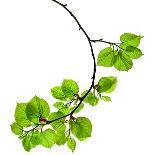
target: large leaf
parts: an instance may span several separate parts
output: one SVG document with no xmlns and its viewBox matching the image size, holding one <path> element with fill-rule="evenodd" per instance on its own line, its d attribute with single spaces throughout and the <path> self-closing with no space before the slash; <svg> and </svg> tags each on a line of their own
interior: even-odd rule
<svg viewBox="0 0 155 155">
<path fill-rule="evenodd" d="M 64 93 L 67 98 L 71 99 L 75 98 L 75 95 L 79 92 L 79 88 L 76 82 L 72 80 L 68 79 L 65 79 L 62 83 L 62 89 Z"/>
<path fill-rule="evenodd" d="M 92 125 L 89 119 L 85 117 L 79 117 L 75 120 L 70 120 L 69 124 L 70 126 L 71 132 L 80 140 L 86 138 L 91 137 L 92 127 Z"/>
<path fill-rule="evenodd" d="M 67 145 L 69 149 L 73 152 L 75 151 L 76 145 L 76 141 L 72 138 L 68 138 Z"/>
<path fill-rule="evenodd" d="M 47 102 L 43 99 L 36 96 L 35 96 L 29 101 L 31 102 L 28 102 L 26 109 L 26 113 L 27 117 L 30 121 L 34 123 L 38 123 L 39 122 L 39 118 L 46 118 L 48 117 L 50 112 L 50 108 Z"/>
<path fill-rule="evenodd" d="M 138 44 L 139 46 L 141 39 L 144 37 L 140 36 L 130 33 L 125 33 L 121 35 L 120 38 L 120 39 L 122 43 L 120 46 L 122 46 L 120 47 L 125 49 L 128 45 L 129 46 L 138 47 Z"/>
<path fill-rule="evenodd" d="M 115 90 L 117 83 L 117 78 L 112 76 L 108 76 L 110 77 L 104 77 L 100 78 L 99 83 L 98 81 L 98 86 L 97 91 L 100 93 L 104 93 L 102 92 L 109 93 L 110 93 Z"/>
<path fill-rule="evenodd" d="M 31 143 L 35 145 L 37 145 L 41 144 L 42 140 L 42 133 L 38 131 L 36 131 L 32 133 L 31 138 Z"/>
<path fill-rule="evenodd" d="M 63 145 L 66 143 L 67 139 L 66 135 L 63 133 L 57 133 L 56 135 L 57 139 L 56 137 L 56 143 L 58 146 Z"/>
<path fill-rule="evenodd" d="M 87 103 L 88 103 L 92 106 L 94 106 L 98 104 L 99 99 L 91 92 L 89 92 L 89 94 L 84 98 L 84 102 Z M 81 98 L 82 97 L 89 91 L 87 90 L 85 91 L 81 94 Z"/>
<path fill-rule="evenodd" d="M 143 55 L 140 49 L 137 48 L 132 46 L 127 46 L 126 50 L 124 51 L 133 59 L 137 59 L 141 57 Z"/>
<path fill-rule="evenodd" d="M 133 63 L 129 55 L 124 52 L 120 51 L 116 57 L 115 55 L 115 62 L 114 66 L 117 70 L 122 71 L 127 71 L 132 68 L 133 64 Z"/>
<path fill-rule="evenodd" d="M 108 47 L 102 50 L 101 51 L 98 56 L 97 64 L 100 66 L 110 67 L 113 66 L 114 62 L 114 53 L 112 48 L 110 47 Z"/>
<path fill-rule="evenodd" d="M 30 122 L 27 117 L 25 111 L 27 104 L 28 103 L 17 103 L 17 104 L 14 116 L 15 116 L 15 119 L 17 123 L 18 124 L 23 127 L 26 127 L 30 125 Z"/>
<path fill-rule="evenodd" d="M 46 129 L 46 130 L 42 132 L 41 136 L 42 138 L 41 145 L 45 147 L 50 148 L 56 143 L 56 133 L 51 129 Z"/>
<path fill-rule="evenodd" d="M 66 128 L 65 122 L 65 118 L 61 119 L 60 119 L 56 121 L 55 121 L 50 124 L 53 128 L 55 130 L 58 132 L 64 132 Z M 63 116 L 65 115 L 61 112 L 59 110 L 58 112 L 54 112 L 50 114 L 49 119 L 50 120 L 54 120 Z"/>
<path fill-rule="evenodd" d="M 12 132 L 17 135 L 22 135 L 23 131 L 23 127 L 22 127 L 15 122 L 15 123 L 12 124 L 11 127 Z"/>
<path fill-rule="evenodd" d="M 57 86 L 53 88 L 52 87 L 51 92 L 53 97 L 60 100 L 65 101 L 66 99 L 66 97 L 62 90 L 63 89 L 59 86 Z"/>
</svg>

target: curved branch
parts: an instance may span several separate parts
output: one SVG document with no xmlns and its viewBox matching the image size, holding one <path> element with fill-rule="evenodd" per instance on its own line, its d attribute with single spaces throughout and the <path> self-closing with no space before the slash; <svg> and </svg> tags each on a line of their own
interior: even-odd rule
<svg viewBox="0 0 155 155">
<path fill-rule="evenodd" d="M 92 89 L 94 86 L 95 81 L 96 69 L 96 63 L 95 56 L 92 44 L 92 42 L 89 36 L 78 20 L 74 14 L 68 9 L 66 4 L 63 4 L 56 0 L 51 0 L 54 2 L 65 9 L 70 15 L 72 17 L 79 27 L 79 30 L 81 30 L 85 36 L 88 42 L 90 47 L 91 53 L 93 60 L 94 66 L 93 71 L 92 82 L 90 87 L 85 95 L 81 98 L 80 97 L 80 101 L 76 107 L 68 114 L 56 119 L 49 121 L 47 121 L 47 124 L 49 124 L 56 121 L 69 116 L 72 116 L 73 114 L 81 104 L 86 97 Z"/>
</svg>

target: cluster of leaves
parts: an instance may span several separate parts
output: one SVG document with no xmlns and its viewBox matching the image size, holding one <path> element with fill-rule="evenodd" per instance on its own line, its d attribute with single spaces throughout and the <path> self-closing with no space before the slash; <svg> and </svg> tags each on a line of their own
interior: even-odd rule
<svg viewBox="0 0 155 155">
<path fill-rule="evenodd" d="M 30 151 L 31 149 L 36 147 L 37 145 L 41 145 L 47 148 L 51 148 L 55 144 L 59 146 L 67 144 L 68 148 L 74 151 L 76 147 L 76 139 L 81 141 L 85 140 L 89 137 L 91 137 L 92 127 L 91 121 L 85 117 L 78 117 L 76 118 L 71 115 L 69 117 L 65 117 L 61 118 L 63 116 L 70 114 L 77 106 L 79 107 L 77 108 L 74 113 L 79 113 L 84 107 L 85 103 L 92 106 L 96 106 L 101 98 L 106 101 L 110 101 L 110 97 L 101 95 L 104 93 L 111 93 L 115 89 L 117 82 L 117 78 L 111 76 L 109 77 L 102 77 L 94 88 L 92 92 L 90 92 L 79 106 L 78 106 L 78 101 L 79 103 L 81 99 L 87 92 L 87 90 L 80 95 L 79 94 L 79 88 L 76 82 L 67 78 L 63 81 L 61 86 L 52 87 L 51 92 L 52 96 L 57 100 L 53 105 L 57 110 L 53 112 L 50 111 L 50 107 L 48 103 L 43 99 L 35 95 L 29 102 L 25 103 L 17 103 L 17 104 L 14 116 L 15 116 L 15 122 L 11 125 L 11 129 L 14 134 L 18 135 L 20 140 L 22 140 L 23 147 L 26 151 Z"/>
<path fill-rule="evenodd" d="M 132 58 L 133 59 L 137 59 L 141 57 L 143 55 L 141 51 L 138 47 L 142 38 L 144 37 L 130 33 L 125 33 L 121 35 L 120 38 L 121 43 L 115 44 L 117 43 L 111 43 L 110 46 L 102 50 L 101 51 L 98 56 L 98 63 L 97 61 L 98 66 L 112 67 L 113 65 L 117 70 L 122 71 L 127 71 L 132 68 L 133 64 Z M 115 46 L 116 48 L 116 49 L 114 48 Z"/>
</svg>

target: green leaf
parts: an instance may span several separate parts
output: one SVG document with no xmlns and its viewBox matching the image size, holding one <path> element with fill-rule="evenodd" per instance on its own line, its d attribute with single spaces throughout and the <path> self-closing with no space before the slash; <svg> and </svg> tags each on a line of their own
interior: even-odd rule
<svg viewBox="0 0 155 155">
<path fill-rule="evenodd" d="M 102 96 L 102 99 L 106 102 L 111 102 L 111 98 L 108 96 Z"/>
<path fill-rule="evenodd" d="M 62 90 L 63 89 L 59 86 L 57 86 L 53 88 L 52 87 L 51 92 L 53 97 L 60 100 L 65 101 L 66 99 L 66 97 Z"/>
<path fill-rule="evenodd" d="M 128 55 L 124 52 L 120 51 L 118 55 L 116 56 L 115 57 L 115 62 L 114 66 L 117 70 L 122 71 L 127 71 L 132 68 L 133 64 L 133 63 L 129 55 Z"/>
<path fill-rule="evenodd" d="M 47 102 L 43 99 L 36 96 L 35 96 L 30 100 L 32 101 L 28 102 L 26 109 L 26 113 L 27 117 L 30 121 L 34 123 L 38 123 L 39 122 L 39 118 L 46 118 L 48 117 L 50 112 L 50 108 Z"/>
<path fill-rule="evenodd" d="M 99 83 L 98 81 L 98 86 L 97 91 L 100 93 L 104 93 L 102 92 L 109 93 L 110 93 L 115 90 L 115 89 L 117 85 L 117 78 L 112 76 L 108 76 L 110 77 L 104 77 L 100 78 Z"/>
<path fill-rule="evenodd" d="M 23 127 L 26 127 L 30 125 L 30 122 L 27 117 L 25 111 L 27 104 L 28 103 L 17 103 L 17 104 L 14 116 L 15 116 L 15 119 L 17 123 L 18 124 Z"/>
<path fill-rule="evenodd" d="M 112 48 L 110 47 L 106 47 L 108 48 L 103 49 L 99 54 L 98 56 L 97 65 L 100 66 L 110 67 L 114 65 L 114 53 Z"/>
<path fill-rule="evenodd" d="M 130 33 L 125 33 L 120 36 L 121 43 L 122 41 L 121 48 L 125 48 L 124 49 L 128 46 L 138 47 L 138 44 L 139 46 L 141 39 L 144 37 L 140 36 Z"/>
<path fill-rule="evenodd" d="M 41 132 L 37 131 L 36 131 L 34 132 L 33 132 L 31 136 L 31 140 L 32 144 L 37 145 L 41 144 L 42 139 L 42 135 Z"/>
<path fill-rule="evenodd" d="M 91 92 L 89 92 L 89 93 L 85 98 L 83 101 L 86 103 L 88 103 L 92 106 L 96 106 L 98 103 L 99 99 Z M 82 97 L 89 91 L 87 90 L 85 91 L 81 94 L 81 98 Z"/>
<path fill-rule="evenodd" d="M 66 97 L 70 99 L 74 99 L 76 94 L 79 92 L 79 88 L 76 82 L 72 80 L 68 79 L 65 79 L 62 83 L 62 89 Z"/>
<path fill-rule="evenodd" d="M 124 51 L 133 59 L 137 59 L 141 57 L 143 55 L 140 49 L 137 48 L 132 46 L 127 46 L 126 50 Z"/>
<path fill-rule="evenodd" d="M 92 125 L 89 119 L 85 117 L 79 117 L 75 120 L 70 120 L 69 124 L 70 126 L 71 131 L 79 140 L 85 138 L 91 137 L 92 127 Z"/>
<path fill-rule="evenodd" d="M 55 130 L 58 132 L 64 132 L 66 130 L 65 119 L 66 118 L 62 118 L 62 119 L 55 121 L 50 124 L 53 128 Z M 58 112 L 54 112 L 50 114 L 49 119 L 50 120 L 54 120 L 63 116 L 65 115 L 61 112 L 59 110 Z"/>
<path fill-rule="evenodd" d="M 67 142 L 67 145 L 69 149 L 73 152 L 75 151 L 76 146 L 76 142 L 73 138 L 69 138 Z"/>
<path fill-rule="evenodd" d="M 11 127 L 12 132 L 17 135 L 22 135 L 23 131 L 23 127 L 22 127 L 15 122 L 15 123 L 12 124 Z"/>
<path fill-rule="evenodd" d="M 56 102 L 55 104 L 54 102 L 54 107 L 58 109 L 60 109 L 66 107 L 63 102 Z"/>
<path fill-rule="evenodd" d="M 41 135 L 43 136 L 41 136 L 42 138 L 41 145 L 47 148 L 51 148 L 56 142 L 56 133 L 51 129 L 45 129 L 47 130 L 43 131 Z"/>
<path fill-rule="evenodd" d="M 56 134 L 57 138 L 56 143 L 58 146 L 64 145 L 66 143 L 67 139 L 67 138 L 64 133 L 58 133 Z"/>
<path fill-rule="evenodd" d="M 31 137 L 32 136 L 28 135 L 27 136 L 26 135 L 24 139 L 23 137 L 22 143 L 25 150 L 25 151 L 30 152 L 31 149 L 35 147 L 36 146 L 32 144 L 31 141 Z"/>
<path fill-rule="evenodd" d="M 79 112 L 84 108 L 84 104 L 82 102 L 79 107 L 76 109 L 74 113 L 75 113 L 75 114 Z M 76 105 L 72 107 L 71 106 L 70 111 L 71 111 L 75 109 L 77 105 Z"/>
</svg>

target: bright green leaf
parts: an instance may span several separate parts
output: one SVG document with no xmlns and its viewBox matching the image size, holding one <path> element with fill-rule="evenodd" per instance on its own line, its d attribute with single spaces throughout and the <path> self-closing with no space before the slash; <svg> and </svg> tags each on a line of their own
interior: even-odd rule
<svg viewBox="0 0 155 155">
<path fill-rule="evenodd" d="M 74 113 L 78 113 L 79 112 L 84 108 L 84 104 L 82 102 L 79 107 L 76 109 Z M 77 105 L 74 106 L 70 108 L 71 111 L 75 109 Z"/>
<path fill-rule="evenodd" d="M 48 117 L 50 112 L 50 108 L 47 102 L 43 99 L 36 96 L 35 96 L 29 101 L 31 102 L 28 102 L 26 109 L 26 113 L 27 117 L 30 121 L 34 123 L 38 123 L 39 122 L 39 118 L 46 118 Z"/>
<path fill-rule="evenodd" d="M 102 96 L 102 99 L 106 102 L 111 102 L 111 98 L 108 96 Z"/>
<path fill-rule="evenodd" d="M 138 47 L 138 44 L 139 46 L 141 39 L 144 37 L 140 36 L 130 33 L 125 33 L 120 36 L 120 39 L 122 43 L 120 46 L 122 46 L 120 47 L 124 49 L 128 46 Z"/>
<path fill-rule="evenodd" d="M 58 132 L 64 132 L 66 128 L 65 122 L 65 118 L 61 118 L 63 119 L 60 119 L 56 121 L 55 121 L 50 124 L 53 128 L 55 130 Z M 49 119 L 50 120 L 54 120 L 63 116 L 65 115 L 61 112 L 59 110 L 58 112 L 54 112 L 50 114 Z"/>
<path fill-rule="evenodd" d="M 57 140 L 56 138 L 56 143 L 58 146 L 63 145 L 66 143 L 67 139 L 66 135 L 63 133 L 58 133 L 56 134 Z"/>
<path fill-rule="evenodd" d="M 113 66 L 114 62 L 114 53 L 112 48 L 110 47 L 103 49 L 99 54 L 98 56 L 97 65 L 100 66 L 110 67 Z"/>
<path fill-rule="evenodd" d="M 137 59 L 141 57 L 143 55 L 140 49 L 137 48 L 132 46 L 127 46 L 126 50 L 124 51 L 133 59 Z"/>
<path fill-rule="evenodd" d="M 85 117 L 79 117 L 75 120 L 70 120 L 69 124 L 70 126 L 71 131 L 79 140 L 85 138 L 91 137 L 92 127 L 92 125 L 89 119 Z"/>
<path fill-rule="evenodd" d="M 23 131 L 23 127 L 22 127 L 15 122 L 15 123 L 12 124 L 11 127 L 12 132 L 17 135 L 22 135 Z"/>
<path fill-rule="evenodd" d="M 42 135 L 41 132 L 37 131 L 36 131 L 34 132 L 33 132 L 31 136 L 31 140 L 32 144 L 37 145 L 41 144 L 42 139 Z"/>
<path fill-rule="evenodd" d="M 42 138 L 41 145 L 45 147 L 50 148 L 56 143 L 56 133 L 51 129 L 47 129 L 41 133 L 42 137 L 41 135 Z"/>
<path fill-rule="evenodd" d="M 98 103 L 99 99 L 91 92 L 89 92 L 89 94 L 85 97 L 84 102 L 87 103 L 88 103 L 92 106 L 96 106 Z M 85 91 L 81 94 L 81 98 L 82 97 L 89 91 L 87 90 Z"/>
<path fill-rule="evenodd" d="M 31 142 L 31 137 L 32 136 L 28 135 L 24 137 L 22 141 L 23 146 L 25 150 L 25 151 L 30 152 L 30 150 L 36 146 L 37 145 L 33 145 Z"/>
<path fill-rule="evenodd" d="M 98 86 L 97 91 L 100 93 L 104 93 L 102 92 L 109 93 L 110 93 L 115 90 L 117 83 L 117 78 L 112 76 L 108 76 L 110 77 L 104 77 L 100 78 L 99 83 L 98 81 Z"/>
<path fill-rule="evenodd" d="M 54 102 L 54 107 L 58 109 L 64 108 L 65 106 L 63 102 L 56 102 L 55 104 Z"/>
<path fill-rule="evenodd" d="M 122 71 L 127 71 L 132 68 L 133 64 L 133 63 L 129 55 L 128 55 L 124 52 L 120 51 L 118 55 L 116 56 L 115 57 L 115 62 L 114 66 L 117 70 Z"/>
<path fill-rule="evenodd" d="M 17 123 L 18 124 L 23 127 L 26 127 L 30 125 L 30 122 L 27 117 L 25 111 L 27 104 L 28 103 L 17 103 L 17 104 L 14 116 L 15 116 L 15 119 Z"/>
<path fill-rule="evenodd" d="M 67 98 L 71 99 L 75 98 L 75 95 L 79 92 L 79 88 L 76 82 L 72 80 L 68 79 L 65 79 L 62 83 L 62 89 L 64 93 Z"/>
<path fill-rule="evenodd" d="M 75 151 L 76 146 L 76 142 L 73 138 L 69 138 L 67 142 L 67 145 L 69 149 L 73 152 Z"/>
<path fill-rule="evenodd" d="M 51 92 L 53 97 L 60 100 L 65 101 L 66 99 L 66 97 L 62 90 L 63 89 L 59 86 L 57 86 L 53 88 L 52 87 Z"/>
</svg>

